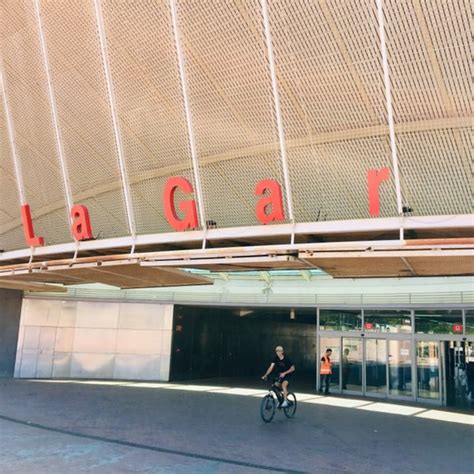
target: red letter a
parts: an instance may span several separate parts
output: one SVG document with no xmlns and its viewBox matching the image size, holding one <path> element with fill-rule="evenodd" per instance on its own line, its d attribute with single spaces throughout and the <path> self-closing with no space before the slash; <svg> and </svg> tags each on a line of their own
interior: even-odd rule
<svg viewBox="0 0 474 474">
<path fill-rule="evenodd" d="M 31 247 L 35 247 L 44 245 L 44 241 L 43 237 L 38 237 L 34 235 L 33 225 L 32 221 L 30 208 L 28 204 L 23 204 L 21 210 L 22 220 L 25 238 L 27 245 Z"/>
<path fill-rule="evenodd" d="M 378 170 L 372 169 L 368 170 L 368 186 L 369 208 L 369 212 L 370 216 L 375 217 L 379 216 L 380 212 L 379 186 L 381 183 L 389 178 L 389 168 L 385 168 Z"/>
<path fill-rule="evenodd" d="M 164 201 L 164 208 L 166 217 L 172 227 L 177 230 L 183 230 L 196 228 L 198 226 L 198 222 L 196 204 L 194 200 L 189 200 L 180 202 L 179 207 L 180 210 L 185 212 L 185 217 L 181 220 L 176 212 L 174 201 L 174 197 L 175 193 L 178 188 L 184 193 L 192 193 L 193 189 L 191 183 L 186 179 L 182 177 L 172 177 L 167 182 L 164 189 L 164 193 L 163 197 Z"/>
<path fill-rule="evenodd" d="M 75 205 L 71 210 L 71 216 L 73 220 L 71 231 L 74 238 L 79 241 L 85 240 L 93 238 L 90 220 L 88 210 L 86 206 L 80 205 Z"/>
<path fill-rule="evenodd" d="M 255 192 L 256 196 L 263 195 L 266 190 L 270 191 L 272 193 L 268 196 L 259 200 L 256 206 L 256 215 L 258 220 L 263 224 L 267 224 L 273 221 L 279 221 L 284 220 L 284 213 L 283 209 L 281 188 L 278 182 L 274 180 L 263 180 L 257 183 Z M 271 212 L 266 212 L 271 205 Z"/>
</svg>

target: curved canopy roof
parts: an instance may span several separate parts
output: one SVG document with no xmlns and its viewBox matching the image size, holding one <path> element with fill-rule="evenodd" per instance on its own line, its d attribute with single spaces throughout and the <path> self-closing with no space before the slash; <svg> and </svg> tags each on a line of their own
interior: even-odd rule
<svg viewBox="0 0 474 474">
<path fill-rule="evenodd" d="M 260 225 L 255 212 L 255 183 L 266 178 L 279 181 L 283 192 L 284 221 L 290 230 L 294 223 L 315 225 L 299 240 L 313 242 L 398 238 L 398 227 L 412 229 L 411 237 L 472 237 L 472 81 L 470 7 L 468 0 L 436 2 L 386 0 L 308 1 L 271 0 L 175 1 L 125 2 L 113 0 L 61 1 L 6 0 L 1 3 L 0 208 L 0 261 L 14 261 L 20 254 L 12 252 L 27 247 L 22 234 L 21 204 L 30 204 L 35 233 L 44 237 L 47 246 L 71 243 L 66 252 L 76 249 L 69 228 L 69 206 L 79 203 L 88 207 L 97 244 L 85 243 L 89 252 L 100 247 L 106 254 L 140 241 L 146 249 L 158 249 L 159 237 L 145 237 L 174 232 L 163 212 L 163 192 L 167 179 L 182 175 L 193 185 L 200 230 L 207 227 L 232 230 L 195 235 L 161 238 L 164 249 L 196 247 L 210 238 L 229 246 L 276 242 L 259 229 L 245 242 L 245 229 Z M 375 218 L 368 211 L 368 170 L 389 169 L 388 179 L 379 184 L 380 212 Z M 416 234 L 419 222 L 428 233 Z M 178 190 L 176 200 L 190 199 Z M 390 217 L 395 224 L 384 228 Z"/>
</svg>

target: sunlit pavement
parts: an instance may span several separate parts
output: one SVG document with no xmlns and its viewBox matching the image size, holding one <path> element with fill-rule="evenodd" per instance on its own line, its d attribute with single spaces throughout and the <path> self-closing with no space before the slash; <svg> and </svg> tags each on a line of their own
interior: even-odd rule
<svg viewBox="0 0 474 474">
<path fill-rule="evenodd" d="M 443 472 L 472 473 L 473 469 L 474 416 L 467 413 L 450 412 L 444 409 L 343 397 L 325 397 L 312 393 L 296 393 L 299 402 L 296 418 L 289 420 L 279 411 L 271 424 L 264 424 L 259 417 L 259 399 L 267 391 L 255 388 L 240 388 L 216 385 L 155 383 L 115 381 L 1 380 L 0 388 L 0 472 L 224 472 L 256 472 L 273 471 L 381 473 L 402 472 Z"/>
<path fill-rule="evenodd" d="M 333 397 L 307 393 L 297 393 L 296 394 L 298 403 L 307 403 L 324 405 L 336 407 L 351 408 L 390 414 L 408 416 L 415 416 L 453 423 L 460 423 L 474 426 L 474 415 L 454 412 L 446 410 L 429 409 L 425 407 L 403 405 L 384 402 L 377 402 L 366 399 L 362 400 L 358 399 L 352 399 L 348 397 Z M 32 380 L 29 382 L 38 383 L 59 383 L 114 386 L 123 386 L 131 388 L 147 388 L 202 392 L 208 392 L 232 395 L 262 397 L 268 390 L 219 386 L 184 384 L 160 383 L 128 382 L 124 381 L 99 381 L 89 380 L 85 381 L 75 380 Z"/>
</svg>

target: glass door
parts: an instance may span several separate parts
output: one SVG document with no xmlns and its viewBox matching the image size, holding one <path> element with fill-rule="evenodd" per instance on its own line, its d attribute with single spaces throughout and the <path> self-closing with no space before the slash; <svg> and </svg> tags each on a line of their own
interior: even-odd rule
<svg viewBox="0 0 474 474">
<path fill-rule="evenodd" d="M 417 341 L 416 346 L 417 380 L 417 397 L 421 399 L 429 399 L 440 400 L 441 396 L 440 375 L 440 366 L 439 341 Z"/>
<path fill-rule="evenodd" d="M 342 340 L 341 367 L 341 386 L 343 391 L 358 392 L 362 392 L 362 368 L 363 358 L 362 354 L 363 340 L 360 338 L 351 338 L 343 337 Z"/>
<path fill-rule="evenodd" d="M 387 340 L 383 339 L 366 339 L 365 342 L 365 394 L 372 396 L 387 396 Z"/>
<path fill-rule="evenodd" d="M 440 349 L 442 360 L 442 392 L 444 400 L 448 406 L 453 406 L 458 408 L 474 410 L 474 342 L 464 341 L 441 341 L 441 345 Z"/>
<path fill-rule="evenodd" d="M 427 349 L 423 345 L 415 346 L 417 353 L 413 353 L 413 342 L 411 338 L 405 338 L 398 335 L 379 337 L 367 337 L 327 335 L 321 336 L 319 341 L 320 359 L 328 348 L 332 348 L 332 374 L 330 382 L 330 391 L 351 394 L 363 394 L 369 396 L 392 398 L 411 399 L 415 396 L 420 397 L 436 398 L 440 396 L 439 380 L 439 372 L 433 371 L 439 364 L 438 352 L 431 346 Z M 415 360 L 418 364 L 418 385 L 414 388 L 412 376 L 415 376 L 414 368 Z M 422 354 L 427 350 L 431 358 L 424 360 Z M 438 357 L 435 362 L 434 356 Z"/>
<path fill-rule="evenodd" d="M 397 340 L 393 339 L 387 341 L 388 345 L 388 352 L 387 356 L 388 364 L 388 392 L 389 396 L 398 397 L 411 397 L 413 392 L 412 389 L 412 357 L 411 340 Z"/>
<path fill-rule="evenodd" d="M 365 341 L 365 379 L 364 394 L 371 396 L 376 396 L 392 398 L 407 398 L 412 396 L 412 373 L 411 340 L 407 339 L 373 338 L 367 338 Z"/>
</svg>

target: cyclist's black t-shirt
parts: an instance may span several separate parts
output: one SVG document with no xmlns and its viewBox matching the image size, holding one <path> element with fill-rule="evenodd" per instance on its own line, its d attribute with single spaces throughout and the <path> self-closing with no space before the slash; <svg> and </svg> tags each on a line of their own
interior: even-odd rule
<svg viewBox="0 0 474 474">
<path fill-rule="evenodd" d="M 277 356 L 276 355 L 272 361 L 275 365 L 274 370 L 275 374 L 278 375 L 283 372 L 286 372 L 293 364 L 293 363 L 290 358 L 285 355 L 283 359 L 281 359 Z M 286 377 L 287 377 L 293 374 L 287 374 Z"/>
</svg>

